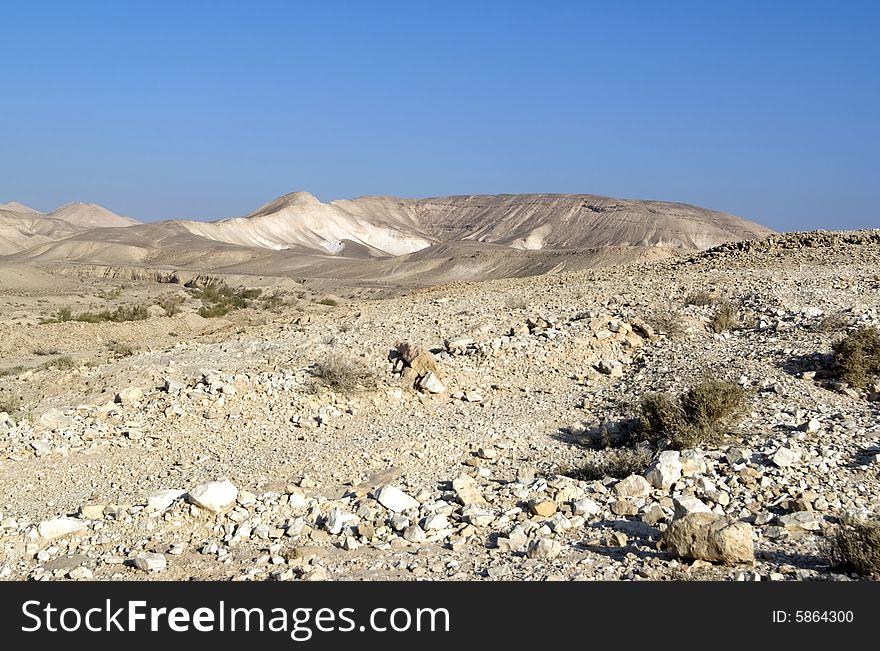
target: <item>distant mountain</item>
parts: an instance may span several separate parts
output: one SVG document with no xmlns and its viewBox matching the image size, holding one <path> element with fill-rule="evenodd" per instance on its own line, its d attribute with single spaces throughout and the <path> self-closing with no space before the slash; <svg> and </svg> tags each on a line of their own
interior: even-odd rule
<svg viewBox="0 0 880 651">
<path fill-rule="evenodd" d="M 177 221 L 185 229 L 206 238 L 228 243 L 279 250 L 293 246 L 325 253 L 342 253 L 345 241 L 357 243 L 381 255 L 399 255 L 414 252 L 434 244 L 469 241 L 497 244 L 517 249 L 580 249 L 622 245 L 702 249 L 732 240 L 747 239 L 771 233 L 769 229 L 732 215 L 680 203 L 626 200 L 589 195 L 534 194 L 530 195 L 478 195 L 415 199 L 376 196 L 322 203 L 309 193 L 297 192 L 277 199 L 246 216 L 214 222 Z"/>
<path fill-rule="evenodd" d="M 140 223 L 134 219 L 120 216 L 96 204 L 73 202 L 60 207 L 50 212 L 48 216 L 87 228 L 124 227 Z"/>
<path fill-rule="evenodd" d="M 140 224 L 91 204 L 68 204 L 46 215 L 34 212 L 0 210 L 0 252 L 8 262 L 174 269 L 301 277 L 349 277 L 381 283 L 388 279 L 455 280 L 541 273 L 642 258 L 647 255 L 671 256 L 675 251 L 705 249 L 727 242 L 756 238 L 773 232 L 759 225 L 732 215 L 680 203 L 615 199 L 591 195 L 532 194 L 528 195 L 475 195 L 412 199 L 372 196 L 323 203 L 305 191 L 280 197 L 245 216 L 209 222 L 178 220 Z"/>
</svg>

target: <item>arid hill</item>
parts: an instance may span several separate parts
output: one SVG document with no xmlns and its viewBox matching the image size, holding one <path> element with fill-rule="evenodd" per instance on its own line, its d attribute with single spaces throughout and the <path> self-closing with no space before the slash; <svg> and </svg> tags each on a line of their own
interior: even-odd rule
<svg viewBox="0 0 880 651">
<path fill-rule="evenodd" d="M 215 221 L 178 220 L 141 224 L 90 204 L 70 204 L 47 214 L 8 210 L 0 212 L 0 252 L 10 262 L 54 266 L 86 265 L 111 268 L 124 277 L 126 268 L 136 268 L 139 278 L 145 269 L 170 269 L 266 276 L 354 280 L 361 284 L 427 285 L 452 281 L 522 276 L 592 267 L 605 260 L 639 259 L 647 249 L 667 252 L 704 249 L 728 242 L 754 238 L 773 233 L 762 226 L 728 214 L 679 203 L 625 200 L 589 195 L 479 195 L 416 199 L 374 196 L 323 203 L 307 192 L 296 192 L 278 198 L 246 216 Z M 613 247 L 613 255 L 598 252 Z"/>
</svg>

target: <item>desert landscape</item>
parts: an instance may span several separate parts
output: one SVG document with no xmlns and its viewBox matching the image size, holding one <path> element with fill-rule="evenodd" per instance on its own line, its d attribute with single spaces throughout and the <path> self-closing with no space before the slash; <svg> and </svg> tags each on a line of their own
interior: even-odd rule
<svg viewBox="0 0 880 651">
<path fill-rule="evenodd" d="M 238 218 L 142 222 L 78 202 L 44 214 L 15 202 L 0 205 L 0 577 L 11 580 L 856 580 L 877 575 L 878 529 L 870 522 L 880 507 L 880 270 L 880 230 L 779 233 L 739 217 L 686 204 L 558 194 L 458 196 L 412 199 L 378 196 L 323 203 L 307 192 L 294 192 Z"/>
</svg>

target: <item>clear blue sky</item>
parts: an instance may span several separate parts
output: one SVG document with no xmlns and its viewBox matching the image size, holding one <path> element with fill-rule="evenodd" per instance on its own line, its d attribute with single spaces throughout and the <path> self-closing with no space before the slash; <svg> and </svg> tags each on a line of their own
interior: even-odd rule
<svg viewBox="0 0 880 651">
<path fill-rule="evenodd" d="M 683 201 L 732 212 L 780 229 L 880 227 L 880 2 L 811 1 L 711 2 L 475 2 L 79 2 L 0 2 L 0 201 L 19 200 L 43 211 L 72 200 L 93 202 L 138 219 L 215 218 L 243 214 L 285 192 L 304 189 L 324 200 L 374 194 L 417 196 L 481 193 L 565 192 Z"/>
</svg>

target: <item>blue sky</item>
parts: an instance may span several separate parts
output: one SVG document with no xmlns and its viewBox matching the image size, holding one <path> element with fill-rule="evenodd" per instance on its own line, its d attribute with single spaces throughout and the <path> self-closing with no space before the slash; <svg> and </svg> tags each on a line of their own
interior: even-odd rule
<svg viewBox="0 0 880 651">
<path fill-rule="evenodd" d="M 0 201 L 19 200 L 43 211 L 73 200 L 93 202 L 138 219 L 217 218 L 243 214 L 283 193 L 306 189 L 325 201 L 377 193 L 415 197 L 447 194 L 561 192 L 681 201 L 732 212 L 781 230 L 879 227 L 880 2 L 412 2 L 79 2 L 0 2 L 0 89 Z"/>
</svg>

